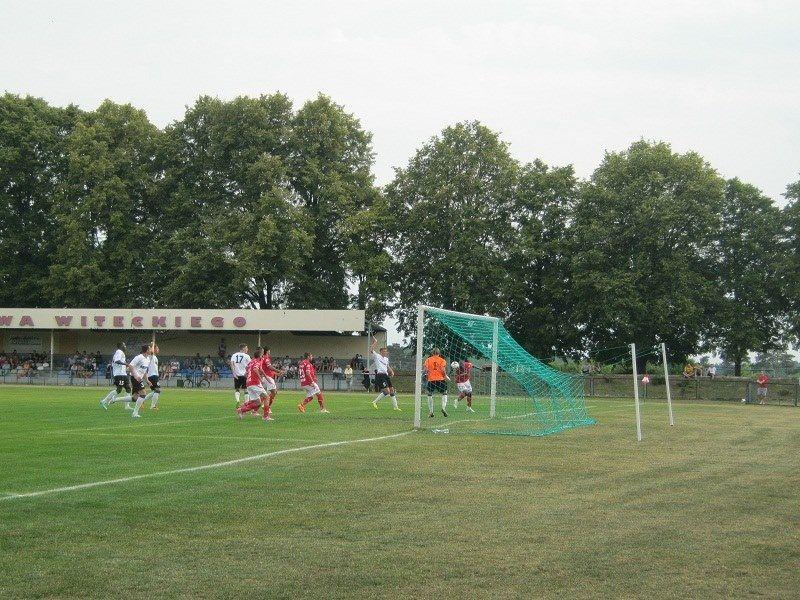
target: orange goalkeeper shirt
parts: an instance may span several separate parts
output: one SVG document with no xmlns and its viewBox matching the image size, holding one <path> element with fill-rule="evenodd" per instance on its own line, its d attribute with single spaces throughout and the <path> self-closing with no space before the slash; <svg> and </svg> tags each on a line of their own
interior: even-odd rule
<svg viewBox="0 0 800 600">
<path fill-rule="evenodd" d="M 441 381 L 445 379 L 446 361 L 440 356 L 433 355 L 426 359 L 424 366 L 427 373 L 427 381 Z"/>
</svg>

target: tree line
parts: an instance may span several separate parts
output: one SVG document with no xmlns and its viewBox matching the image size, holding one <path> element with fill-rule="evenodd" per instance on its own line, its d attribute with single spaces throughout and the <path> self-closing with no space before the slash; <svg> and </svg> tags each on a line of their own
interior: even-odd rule
<svg viewBox="0 0 800 600">
<path fill-rule="evenodd" d="M 784 209 L 748 182 L 723 178 L 698 153 L 675 153 L 667 143 L 638 140 L 622 152 L 609 152 L 588 180 L 577 178 L 572 167 L 516 160 L 498 133 L 477 122 L 459 122 L 424 143 L 385 187 L 374 184 L 371 135 L 352 114 L 322 94 L 296 108 L 286 95 L 275 94 L 226 100 L 203 96 L 187 109 L 182 119 L 158 129 L 139 108 L 107 101 L 94 110 L 52 106 L 41 99 L 5 94 L 0 100 L 0 305 L 42 307 L 153 307 L 362 308 L 375 324 L 394 313 L 403 332 L 413 334 L 416 303 L 501 316 L 519 341 L 535 355 L 573 357 L 588 352 L 602 361 L 604 349 L 635 341 L 642 349 L 664 341 L 678 360 L 703 350 L 718 350 L 739 369 L 750 351 L 769 352 L 797 342 L 800 328 L 800 181 L 788 185 Z"/>
</svg>

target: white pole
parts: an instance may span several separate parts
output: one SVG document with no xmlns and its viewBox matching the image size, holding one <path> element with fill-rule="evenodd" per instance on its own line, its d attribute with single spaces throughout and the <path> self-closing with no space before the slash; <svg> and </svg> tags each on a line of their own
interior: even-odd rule
<svg viewBox="0 0 800 600">
<path fill-rule="evenodd" d="M 631 352 L 633 368 L 633 379 L 634 389 L 635 407 L 636 419 L 637 441 L 642 441 L 641 420 L 638 388 L 638 376 L 636 360 L 636 354 L 635 343 L 631 343 Z"/>
<path fill-rule="evenodd" d="M 371 351 L 372 334 L 371 325 L 369 325 L 367 332 L 368 334 L 367 339 L 367 350 L 365 355 L 366 363 L 366 367 L 367 371 L 371 373 L 370 365 Z"/>
<path fill-rule="evenodd" d="M 665 380 L 667 397 L 669 416 L 669 422 L 670 426 L 674 426 L 673 410 L 672 406 L 671 397 L 671 391 L 670 387 L 669 374 L 665 344 L 662 342 L 661 346 L 662 352 L 663 363 Z"/>
<path fill-rule="evenodd" d="M 261 330 L 258 331 L 257 346 L 260 347 L 262 342 L 261 337 Z"/>
<path fill-rule="evenodd" d="M 422 384 L 422 367 L 423 345 L 424 321 L 424 308 L 421 304 L 418 308 L 417 321 L 416 358 L 415 374 L 414 419 L 414 428 L 418 430 L 421 426 L 421 406 Z"/>
<path fill-rule="evenodd" d="M 496 414 L 496 402 L 497 380 L 498 367 L 497 362 L 498 356 L 499 334 L 499 319 L 495 319 L 493 326 L 492 356 L 491 371 L 490 402 L 490 418 L 494 418 Z"/>
<path fill-rule="evenodd" d="M 52 375 L 53 371 L 54 355 L 54 330 L 51 329 L 50 344 L 50 374 Z M 99 364 L 98 367 L 99 369 Z"/>
</svg>

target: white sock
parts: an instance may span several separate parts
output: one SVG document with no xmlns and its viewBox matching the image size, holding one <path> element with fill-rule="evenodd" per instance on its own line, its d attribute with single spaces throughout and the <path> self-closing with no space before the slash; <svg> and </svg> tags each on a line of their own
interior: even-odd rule
<svg viewBox="0 0 800 600">
<path fill-rule="evenodd" d="M 155 392 L 153 392 L 152 395 L 151 408 L 155 408 L 157 405 L 160 394 L 161 393 Z"/>
<path fill-rule="evenodd" d="M 377 403 L 378 401 L 384 397 L 385 397 L 385 395 L 382 391 L 374 400 L 373 402 Z"/>
<path fill-rule="evenodd" d="M 240 393 L 239 391 L 235 391 L 234 395 L 235 397 L 236 403 L 239 404 L 240 402 Z"/>
<path fill-rule="evenodd" d="M 441 402 L 441 406 L 443 411 L 446 410 L 448 398 L 446 394 L 445 393 L 442 397 Z"/>
<path fill-rule="evenodd" d="M 427 398 L 428 402 L 429 412 L 431 415 L 434 411 L 433 404 L 433 398 L 430 394 Z"/>
<path fill-rule="evenodd" d="M 155 393 L 151 391 L 144 397 L 144 401 L 150 400 L 153 396 L 154 394 Z"/>
<path fill-rule="evenodd" d="M 392 404 L 393 408 L 398 408 L 397 396 L 394 392 L 391 396 Z"/>
<path fill-rule="evenodd" d="M 105 404 L 113 403 L 113 399 L 115 398 L 116 394 L 116 390 L 111 390 L 107 395 L 101 402 Z"/>
<path fill-rule="evenodd" d="M 138 415 L 140 407 L 144 402 L 144 398 L 140 396 L 136 401 L 136 403 L 132 416 L 134 416 Z"/>
<path fill-rule="evenodd" d="M 455 397 L 453 401 L 453 404 L 454 408 L 458 408 L 458 397 Z"/>
<path fill-rule="evenodd" d="M 109 403 L 110 404 L 116 402 L 124 402 L 127 404 L 131 397 L 130 395 L 118 396 L 117 397 L 116 392 L 114 396 L 112 399 Z"/>
</svg>

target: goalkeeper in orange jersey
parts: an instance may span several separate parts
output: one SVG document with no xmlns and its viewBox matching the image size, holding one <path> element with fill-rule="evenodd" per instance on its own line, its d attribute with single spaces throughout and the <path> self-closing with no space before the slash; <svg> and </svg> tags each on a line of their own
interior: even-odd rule
<svg viewBox="0 0 800 600">
<path fill-rule="evenodd" d="M 434 417 L 433 398 L 433 393 L 438 392 L 442 394 L 441 399 L 441 411 L 444 417 L 448 416 L 446 411 L 447 405 L 447 382 L 450 379 L 446 372 L 447 366 L 445 359 L 441 356 L 441 352 L 439 348 L 434 348 L 431 356 L 426 359 L 423 367 L 427 382 L 427 395 L 429 411 L 429 417 Z"/>
</svg>

